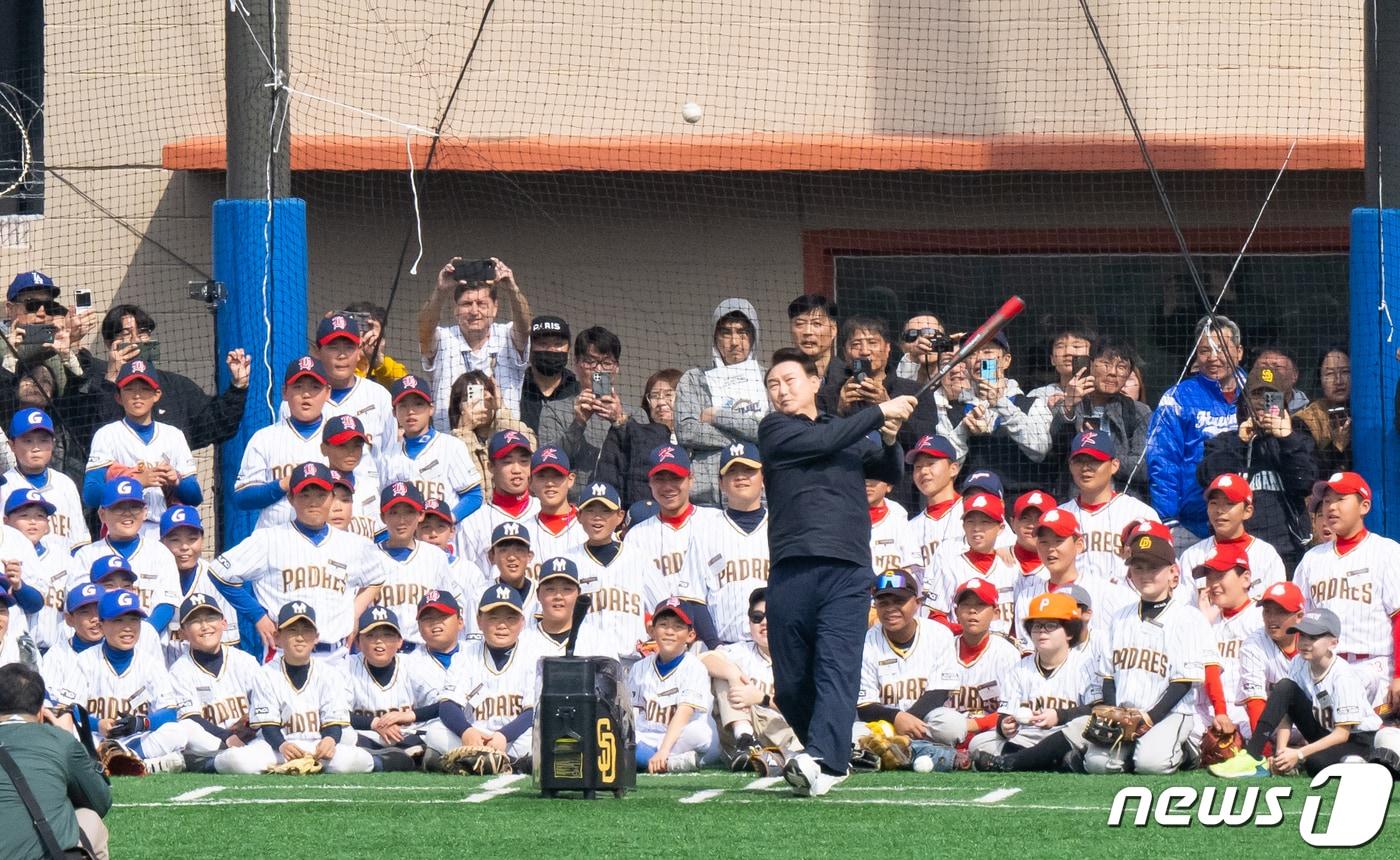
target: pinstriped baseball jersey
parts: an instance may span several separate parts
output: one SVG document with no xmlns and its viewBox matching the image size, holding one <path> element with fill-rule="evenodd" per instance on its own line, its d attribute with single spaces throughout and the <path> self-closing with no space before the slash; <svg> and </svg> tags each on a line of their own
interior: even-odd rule
<svg viewBox="0 0 1400 860">
<path fill-rule="evenodd" d="M 572 516 L 564 527 L 556 534 L 549 529 L 537 514 L 534 520 L 528 525 L 534 556 L 528 568 L 528 575 L 532 580 L 537 579 L 540 569 L 544 562 L 550 559 L 567 555 L 587 542 L 587 534 L 579 523 L 576 516 Z"/>
<path fill-rule="evenodd" d="M 925 572 L 924 587 L 925 606 L 953 617 L 955 591 L 958 585 L 974 577 L 990 581 L 998 590 L 997 614 L 991 628 L 992 632 L 1013 636 L 1012 624 L 1015 606 L 1013 589 L 1022 577 L 1019 565 L 1005 560 L 998 555 L 993 561 L 991 567 L 984 573 L 971 562 L 964 550 L 954 554 L 944 551 L 936 556 L 934 568 Z"/>
<path fill-rule="evenodd" d="M 1086 550 L 1079 555 L 1076 565 L 1081 573 L 1131 588 L 1127 585 L 1126 562 L 1117 554 L 1121 544 L 1121 532 L 1134 520 L 1160 520 L 1154 509 L 1131 496 L 1116 493 L 1108 502 L 1085 509 L 1077 497 L 1060 507 L 1076 517 L 1086 541 Z"/>
<path fill-rule="evenodd" d="M 1264 630 L 1261 608 L 1250 602 L 1240 612 L 1228 617 L 1222 613 L 1209 625 L 1215 640 L 1216 650 L 1215 663 L 1221 667 L 1222 688 L 1227 706 L 1227 715 L 1237 724 L 1248 724 L 1248 715 L 1243 705 L 1244 698 L 1240 693 L 1242 681 L 1241 656 L 1245 642 L 1255 633 Z M 1202 692 L 1198 697 L 1197 708 L 1199 719 L 1207 724 L 1214 718 L 1214 710 L 1207 695 Z"/>
<path fill-rule="evenodd" d="M 457 658 L 462 654 L 462 643 L 459 643 L 447 657 L 445 666 L 425 647 L 421 647 L 406 655 L 400 655 L 401 660 L 415 664 L 415 672 L 419 675 L 430 680 L 439 691 L 439 700 L 442 687 L 446 682 Z"/>
<path fill-rule="evenodd" d="M 1258 601 L 1269 586 L 1286 580 L 1286 573 L 1283 561 L 1277 551 L 1271 544 L 1248 535 L 1245 540 L 1245 553 L 1250 565 L 1251 582 L 1248 592 L 1251 600 Z M 1188 581 L 1192 578 L 1192 571 L 1204 562 L 1216 546 L 1216 539 L 1212 536 L 1189 547 L 1179 553 L 1179 564 L 1183 580 Z M 1203 589 L 1205 581 L 1203 577 L 1193 583 L 1196 591 Z"/>
<path fill-rule="evenodd" d="M 933 564 L 939 548 L 944 545 L 953 553 L 964 551 L 967 547 L 962 521 L 964 510 L 963 501 L 960 497 L 941 517 L 933 518 L 926 507 L 907 522 L 905 557 L 911 562 L 922 564 L 927 568 Z M 1003 529 L 996 540 L 996 548 L 1008 548 L 1015 543 L 1015 538 L 1009 529 Z"/>
<path fill-rule="evenodd" d="M 286 417 L 275 424 L 261 428 L 252 435 L 245 449 L 235 484 L 235 490 L 241 490 L 248 486 L 279 481 L 288 476 L 297 464 L 305 462 L 325 462 L 321 450 L 321 430 L 320 426 L 303 436 Z M 291 522 L 295 517 L 287 497 L 283 497 L 259 512 L 256 527 L 260 529 Z"/>
<path fill-rule="evenodd" d="M 1104 631 L 1115 613 L 1135 601 L 1131 591 L 1095 577 L 1078 576 L 1071 584 L 1082 588 L 1089 594 L 1092 604 L 1092 614 L 1089 620 L 1089 630 L 1097 632 Z M 1043 567 L 1028 574 L 1020 575 L 1013 590 L 1015 625 L 1018 641 L 1025 640 L 1026 634 L 1022 622 L 1027 616 L 1031 601 L 1041 594 L 1069 587 L 1069 585 L 1053 586 L 1049 580 L 1048 574 Z"/>
<path fill-rule="evenodd" d="M 741 642 L 748 638 L 747 614 L 749 597 L 755 589 L 766 586 L 769 574 L 768 517 L 766 513 L 758 526 L 747 533 L 722 512 L 713 528 L 698 530 L 692 535 L 692 547 L 686 558 L 683 578 L 688 587 L 678 596 L 707 604 L 720 638 L 723 642 Z"/>
<path fill-rule="evenodd" d="M 1155 704 L 1171 682 L 1184 681 L 1193 683 L 1193 688 L 1173 708 L 1171 713 L 1194 714 L 1199 687 L 1204 680 L 1205 664 L 1217 662 L 1215 640 L 1207 623 L 1197 608 L 1174 599 L 1155 619 L 1144 618 L 1140 613 L 1140 604 L 1132 604 L 1115 614 L 1099 646 L 1100 674 L 1115 681 L 1117 705 L 1148 710 Z"/>
<path fill-rule="evenodd" d="M 1238 701 L 1241 705 L 1251 699 L 1266 700 L 1269 692 L 1277 682 L 1288 676 L 1290 664 L 1296 655 L 1296 650 L 1291 654 L 1286 653 L 1269 638 L 1267 631 L 1262 626 L 1249 634 L 1240 648 L 1239 669 Z M 1228 698 L 1231 691 L 1227 688 L 1225 692 Z"/>
<path fill-rule="evenodd" d="M 1337 657 L 1319 679 L 1314 677 L 1311 663 L 1301 658 L 1295 658 L 1289 666 L 1289 676 L 1308 697 L 1314 714 L 1324 729 L 1330 730 L 1338 726 L 1348 726 L 1355 732 L 1372 732 L 1381 728 L 1381 718 L 1375 713 L 1365 689 L 1365 682 L 1354 666 Z"/>
<path fill-rule="evenodd" d="M 178 706 L 180 700 L 170 684 L 170 676 L 163 660 L 137 647 L 125 672 L 118 673 L 108 659 L 102 646 L 98 645 L 83 652 L 77 662 L 81 677 L 77 691 L 60 691 L 64 704 L 80 703 L 96 718 L 114 718 L 127 713 L 147 714 L 160 709 Z"/>
<path fill-rule="evenodd" d="M 532 546 L 535 538 L 533 530 L 540 507 L 537 499 L 530 497 L 526 506 L 519 516 L 514 516 L 488 501 L 458 524 L 456 534 L 457 552 L 471 561 L 483 572 L 490 572 L 494 570 L 487 555 L 491 540 L 491 535 L 496 526 L 506 522 L 518 522 L 531 532 Z"/>
<path fill-rule="evenodd" d="M 167 603 L 178 606 L 181 592 L 177 565 L 173 556 L 166 547 L 153 537 L 140 536 L 135 549 L 127 558 L 137 578 L 133 588 L 140 596 L 142 608 L 149 613 L 159 604 Z M 120 555 L 107 538 L 75 549 L 73 553 L 73 564 L 69 565 L 70 574 L 67 587 L 72 588 L 90 581 L 90 570 L 93 563 L 108 556 Z"/>
<path fill-rule="evenodd" d="M 1343 654 L 1366 654 L 1374 657 L 1393 655 L 1393 617 L 1400 609 L 1400 544 L 1370 532 L 1359 543 L 1344 555 L 1338 554 L 1335 541 L 1315 547 L 1305 554 L 1294 574 L 1294 583 L 1304 592 L 1304 609 L 1326 608 L 1335 613 L 1341 621 L 1341 633 L 1336 651 Z"/>
<path fill-rule="evenodd" d="M 616 645 L 607 638 L 596 616 L 589 614 L 582 619 L 575 645 L 574 656 L 597 656 L 616 657 L 618 653 Z M 531 647 L 542 657 L 564 656 L 567 643 L 567 636 L 561 639 L 544 631 L 538 617 L 530 617 L 522 638 L 531 638 Z"/>
<path fill-rule="evenodd" d="M 1063 663 L 1051 670 L 1044 670 L 1035 654 L 1026 655 L 1004 676 L 999 713 L 1015 716 L 1018 709 L 1043 710 L 1063 710 L 1089 704 L 1102 699 L 1102 680 L 1095 668 L 1093 656 L 1080 649 L 1070 649 Z M 1021 722 L 1016 739 L 1019 746 L 1031 746 L 1061 729 L 1057 726 L 1047 729 Z"/>
<path fill-rule="evenodd" d="M 893 500 L 886 500 L 886 509 L 879 512 L 872 511 L 871 541 L 872 568 L 877 574 L 887 569 L 900 568 L 915 564 L 922 564 L 921 557 L 916 553 L 911 554 L 910 549 L 916 542 L 912 536 L 906 510 Z"/>
<path fill-rule="evenodd" d="M 314 744 L 320 741 L 320 732 L 324 726 L 349 726 L 348 681 L 343 673 L 323 661 L 313 660 L 307 667 L 307 677 L 303 686 L 297 689 L 287 674 L 282 656 L 259 668 L 249 694 L 249 723 L 252 728 L 281 725 L 286 741 Z"/>
<path fill-rule="evenodd" d="M 40 667 L 46 690 L 46 704 L 56 707 L 76 703 L 81 704 L 79 693 L 83 686 L 81 669 L 78 662 L 81 654 L 73 650 L 70 638 L 66 637 L 53 644 L 42 656 Z"/>
<path fill-rule="evenodd" d="M 181 479 L 196 474 L 196 465 L 184 434 L 176 427 L 156 421 L 150 443 L 143 441 L 126 421 L 122 419 L 103 426 L 94 434 L 85 471 L 116 465 L 138 468 L 144 465 L 170 465 Z M 143 494 L 147 507 L 146 520 L 156 524 L 168 506 L 165 493 L 160 486 L 145 487 Z"/>
<path fill-rule="evenodd" d="M 401 630 L 405 641 L 419 643 L 423 641 L 416 624 L 410 622 L 416 615 L 418 603 L 428 591 L 449 592 L 465 607 L 464 594 L 456 588 L 446 556 L 436 547 L 416 540 L 407 557 L 401 561 L 395 558 L 386 547 L 379 547 L 385 573 L 377 603 L 393 611 L 403 623 Z"/>
<path fill-rule="evenodd" d="M 771 696 L 774 691 L 773 670 L 771 656 L 764 654 L 752 640 L 747 640 L 723 645 L 716 651 L 735 665 L 752 683 Z"/>
<path fill-rule="evenodd" d="M 352 496 L 351 518 L 346 529 L 349 532 L 372 541 L 384 528 L 380 510 L 380 484 L 379 473 L 375 462 L 366 452 L 366 455 L 357 465 L 353 473 L 354 489 Z M 325 458 L 318 458 L 323 463 Z"/>
<path fill-rule="evenodd" d="M 664 733 L 680 705 L 690 705 L 693 709 L 689 722 L 706 721 L 713 706 L 709 675 L 699 658 L 688 652 L 682 655 L 680 663 L 664 676 L 657 669 L 657 654 L 653 653 L 633 665 L 629 671 L 628 684 L 633 706 L 636 712 L 635 727 L 638 733 Z"/>
<path fill-rule="evenodd" d="M 323 410 L 322 417 L 327 420 L 337 416 L 350 415 L 360 419 L 371 445 L 366 450 L 366 457 L 373 457 L 379 464 L 386 464 L 396 457 L 400 449 L 398 439 L 398 426 L 393 414 L 391 399 L 387 389 L 380 385 L 356 376 L 348 391 L 337 402 L 334 389 Z M 284 399 L 279 407 L 279 420 L 289 419 L 289 408 Z M 319 454 L 319 436 L 318 432 L 317 457 L 308 458 L 323 461 Z M 293 464 L 305 460 L 292 460 Z"/>
<path fill-rule="evenodd" d="M 950 689 L 947 706 L 977 718 L 997 708 L 1004 695 L 1001 688 L 1003 681 L 1021 659 L 1021 649 L 1009 639 L 995 633 L 989 633 L 982 650 L 965 660 L 960 650 L 960 638 L 953 641 L 953 665 L 958 677 L 958 683 Z"/>
<path fill-rule="evenodd" d="M 952 633 L 943 625 L 928 619 L 918 619 L 914 641 L 906 648 L 900 648 L 891 642 L 880 624 L 876 624 L 867 631 L 864 642 L 858 704 L 883 704 L 903 710 L 908 709 L 926 690 L 950 690 L 958 688 L 960 676 L 955 662 L 956 646 Z"/>
<path fill-rule="evenodd" d="M 694 506 L 691 513 L 678 525 L 667 524 L 660 516 L 653 517 L 632 528 L 627 534 L 626 543 L 637 563 L 651 567 L 661 578 L 666 590 L 665 596 L 682 596 L 695 589 L 694 583 L 686 581 L 682 574 L 689 575 L 685 563 L 696 535 L 726 527 L 722 522 L 722 514 L 714 508 Z"/>
<path fill-rule="evenodd" d="M 480 471 L 466 444 L 451 434 L 431 428 L 427 432 L 430 438 L 416 456 L 411 458 L 404 449 L 386 466 L 384 478 L 386 483 L 401 480 L 414 484 L 423 495 L 425 500 L 442 499 L 450 510 L 454 509 L 460 500 L 461 496 L 482 483 Z"/>
<path fill-rule="evenodd" d="M 537 664 L 540 654 L 533 646 L 533 639 L 522 636 L 503 666 L 497 670 L 483 639 L 475 639 L 462 646 L 462 652 L 454 662 L 447 680 L 440 690 L 440 700 L 454 702 L 465 709 L 472 724 L 481 731 L 494 732 L 504 727 L 527 709 L 535 706 L 538 694 Z"/>
<path fill-rule="evenodd" d="M 50 532 L 44 539 L 47 545 L 67 553 L 72 547 L 90 542 L 91 537 L 84 514 L 80 495 L 73 480 L 61 472 L 48 468 L 39 476 L 27 476 L 14 469 L 7 470 L 2 477 L 6 494 L 29 489 L 34 489 L 57 509 L 49 516 Z"/>
<path fill-rule="evenodd" d="M 195 574 L 190 583 L 190 587 L 181 593 L 177 605 L 192 594 L 201 593 L 211 597 L 228 623 L 222 638 L 223 645 L 237 646 L 241 640 L 236 611 L 215 585 L 216 578 L 209 562 L 201 558 L 196 561 Z M 177 641 L 167 645 L 167 658 L 172 662 L 186 650 L 184 644 Z M 178 624 L 178 619 L 171 623 Z"/>
<path fill-rule="evenodd" d="M 646 615 L 663 600 L 671 595 L 654 567 L 638 559 L 632 548 L 630 539 L 623 543 L 611 563 L 606 565 L 599 562 L 585 545 L 568 556 L 577 566 L 582 591 L 592 595 L 593 601 L 589 616 L 598 619 L 608 642 L 616 646 L 619 658 L 635 654 L 638 643 L 649 639 L 645 624 Z"/>
<path fill-rule="evenodd" d="M 408 711 L 437 703 L 440 699 L 439 673 L 433 673 L 420 662 L 408 660 L 408 655 L 396 655 L 392 674 L 387 684 L 381 685 L 370 672 L 363 654 L 352 657 L 348 662 L 349 694 L 350 714 L 374 718 L 392 711 Z M 405 733 L 417 730 L 421 724 L 413 723 L 401 727 Z"/>
<path fill-rule="evenodd" d="M 40 610 L 27 616 L 28 625 L 31 634 L 41 649 L 48 649 L 73 633 L 64 620 L 68 585 L 75 562 L 62 546 L 48 546 L 47 538 L 35 547 L 37 564 L 23 570 L 24 583 L 40 591 L 44 597 L 44 605 Z"/>
<path fill-rule="evenodd" d="M 261 665 L 252 656 L 236 648 L 222 646 L 223 659 L 218 674 L 211 673 L 198 663 L 187 653 L 176 660 L 170 669 L 171 682 L 178 699 L 178 717 L 183 718 L 199 716 L 222 728 L 228 728 L 249 714 L 249 693 L 256 680 Z"/>
</svg>

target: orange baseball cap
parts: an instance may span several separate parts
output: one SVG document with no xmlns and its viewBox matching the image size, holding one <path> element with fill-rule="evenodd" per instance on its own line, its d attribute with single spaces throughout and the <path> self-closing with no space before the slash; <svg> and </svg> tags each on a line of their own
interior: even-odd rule
<svg viewBox="0 0 1400 860">
<path fill-rule="evenodd" d="M 1042 593 L 1031 600 L 1025 621 L 1040 620 L 1075 621 L 1082 620 L 1082 611 L 1073 596 L 1064 592 Z"/>
</svg>

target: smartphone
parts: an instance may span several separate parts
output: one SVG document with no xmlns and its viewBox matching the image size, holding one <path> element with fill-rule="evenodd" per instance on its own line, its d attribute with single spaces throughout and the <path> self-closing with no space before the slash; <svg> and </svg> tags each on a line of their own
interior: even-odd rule
<svg viewBox="0 0 1400 860">
<path fill-rule="evenodd" d="M 1349 418 L 1349 408 L 1346 406 L 1339 406 L 1335 407 L 1331 407 L 1326 410 L 1330 421 L 1333 423 L 1339 424 L 1345 421 Z"/>
<path fill-rule="evenodd" d="M 24 332 L 22 343 L 26 345 L 45 345 L 53 343 L 56 335 L 56 326 L 52 324 L 33 324 L 23 326 Z"/>
<path fill-rule="evenodd" d="M 74 293 L 74 304 L 75 310 L 79 311 L 90 310 L 93 305 L 92 291 L 87 289 L 76 289 Z"/>
<path fill-rule="evenodd" d="M 484 398 L 484 386 L 479 383 L 472 383 L 467 386 L 467 392 L 466 398 L 469 403 L 483 402 Z"/>
<path fill-rule="evenodd" d="M 492 259 L 480 259 L 469 261 L 464 260 L 454 265 L 453 276 L 455 280 L 476 283 L 495 280 L 496 264 Z"/>
<path fill-rule="evenodd" d="M 1284 404 L 1282 392 L 1266 391 L 1263 394 L 1263 398 L 1264 411 L 1268 414 L 1276 417 L 1282 414 Z"/>
<path fill-rule="evenodd" d="M 159 361 L 160 355 L 160 341 L 152 339 L 153 340 L 142 341 L 137 343 L 138 353 L 138 357 L 143 360 L 154 363 Z"/>
<path fill-rule="evenodd" d="M 611 373 L 607 372 L 596 371 L 592 373 L 591 382 L 591 390 L 594 396 L 600 398 L 612 395 L 613 391 Z"/>
<path fill-rule="evenodd" d="M 1088 372 L 1090 365 L 1090 358 L 1086 355 L 1075 355 L 1072 360 L 1072 376 L 1077 376 Z"/>
<path fill-rule="evenodd" d="M 857 384 L 864 382 L 870 376 L 873 371 L 873 366 L 869 358 L 856 358 L 851 361 L 850 370 L 851 376 Z"/>
<path fill-rule="evenodd" d="M 998 375 L 998 363 L 996 359 L 992 358 L 988 358 L 980 360 L 979 371 L 979 375 L 982 380 L 991 383 L 996 382 Z"/>
</svg>

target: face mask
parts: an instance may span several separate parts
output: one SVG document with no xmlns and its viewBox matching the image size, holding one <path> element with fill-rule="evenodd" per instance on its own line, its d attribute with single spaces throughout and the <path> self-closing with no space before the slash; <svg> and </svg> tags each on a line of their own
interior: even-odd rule
<svg viewBox="0 0 1400 860">
<path fill-rule="evenodd" d="M 548 351 L 532 351 L 531 356 L 531 367 L 542 375 L 551 377 L 560 375 L 566 366 L 568 358 L 568 352 Z"/>
</svg>

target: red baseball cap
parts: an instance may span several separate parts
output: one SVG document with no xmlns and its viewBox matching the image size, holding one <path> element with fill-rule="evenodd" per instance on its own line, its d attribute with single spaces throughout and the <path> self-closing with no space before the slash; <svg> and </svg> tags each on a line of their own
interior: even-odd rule
<svg viewBox="0 0 1400 860">
<path fill-rule="evenodd" d="M 1036 530 L 1047 529 L 1062 539 L 1080 533 L 1080 527 L 1077 519 L 1072 512 L 1059 508 L 1055 508 L 1043 513 L 1038 522 Z"/>
<path fill-rule="evenodd" d="M 1004 521 L 1005 512 L 1004 503 L 1000 497 L 986 493 L 978 493 L 964 499 L 964 506 L 963 519 L 974 512 L 984 514 L 998 521 Z"/>
<path fill-rule="evenodd" d="M 1194 577 L 1199 578 L 1205 577 L 1210 571 L 1225 572 L 1237 567 L 1249 572 L 1250 567 L 1248 558 L 1244 551 L 1235 545 L 1225 544 L 1216 544 L 1204 561 L 1193 569 L 1192 573 Z"/>
<path fill-rule="evenodd" d="M 679 598 L 671 597 L 658 604 L 652 614 L 651 619 L 653 623 L 662 615 L 668 613 L 675 614 L 686 626 L 693 626 L 692 618 Z"/>
<path fill-rule="evenodd" d="M 1271 602 L 1291 613 L 1301 611 L 1303 604 L 1303 594 L 1300 588 L 1293 582 L 1277 582 L 1267 588 L 1257 603 L 1261 605 L 1266 602 Z"/>
<path fill-rule="evenodd" d="M 1339 472 L 1331 475 L 1326 482 L 1328 489 L 1342 495 L 1355 494 L 1364 500 L 1372 500 L 1372 492 L 1370 486 L 1357 472 Z"/>
<path fill-rule="evenodd" d="M 992 582 L 979 577 L 974 577 L 956 586 L 954 598 L 954 604 L 958 603 L 963 595 L 971 593 L 977 597 L 983 603 L 992 606 L 998 606 L 998 590 Z"/>
<path fill-rule="evenodd" d="M 1057 501 L 1049 495 L 1038 490 L 1034 490 L 1023 494 L 1016 499 L 1013 506 L 1013 519 L 1019 519 L 1026 510 L 1034 509 L 1042 514 L 1057 507 Z"/>
<path fill-rule="evenodd" d="M 1239 474 L 1226 473 L 1218 476 L 1211 482 L 1206 491 L 1207 499 L 1212 492 L 1220 491 L 1233 504 L 1243 502 L 1252 504 L 1253 500 L 1252 490 L 1247 480 Z"/>
</svg>

